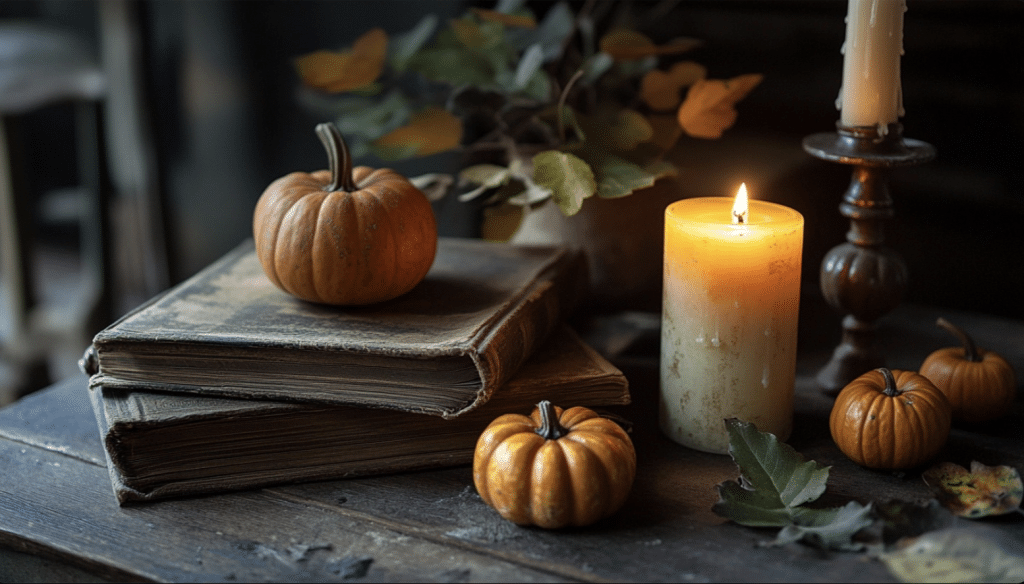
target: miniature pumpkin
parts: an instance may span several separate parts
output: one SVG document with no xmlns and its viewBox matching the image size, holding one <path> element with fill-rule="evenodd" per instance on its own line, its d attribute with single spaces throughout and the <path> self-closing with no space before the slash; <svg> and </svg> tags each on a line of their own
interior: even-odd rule
<svg viewBox="0 0 1024 584">
<path fill-rule="evenodd" d="M 925 462 L 937 454 L 945 444 L 951 428 L 952 407 L 945 395 L 926 378 L 914 372 L 880 368 L 866 373 L 855 379 L 843 388 L 836 398 L 830 416 L 830 428 L 833 439 L 842 452 L 853 461 L 865 467 L 880 469 L 897 469 L 913 467 Z"/>
<path fill-rule="evenodd" d="M 361 166 L 354 168 L 342 135 L 332 123 L 316 126 L 316 132 L 328 152 L 329 169 L 311 173 L 293 172 L 272 182 L 259 199 L 254 212 L 253 229 L 257 255 L 268 278 L 280 288 L 300 298 L 315 302 L 340 305 L 363 305 L 392 299 L 408 292 L 425 277 L 434 260 L 437 246 L 437 227 L 432 208 L 425 195 L 404 177 L 389 169 L 377 169 Z"/>
<path fill-rule="evenodd" d="M 961 339 L 962 347 L 949 347 L 936 350 L 926 357 L 918 372 L 934 383 L 947 397 L 952 405 L 954 418 L 970 422 L 982 422 L 994 419 L 1007 413 L 1016 396 L 1016 383 L 1013 369 L 1005 359 L 996 353 L 979 348 L 970 336 L 941 317 L 936 324 Z"/>
<path fill-rule="evenodd" d="M 619 425 L 586 408 L 576 407 L 563 410 L 546 401 L 540 402 L 531 415 L 506 414 L 495 419 L 482 433 L 475 448 L 473 471 L 475 485 L 482 499 L 503 517 L 517 524 L 554 528 L 588 525 L 617 511 L 626 500 L 635 477 L 636 459 L 632 441 Z"/>
</svg>

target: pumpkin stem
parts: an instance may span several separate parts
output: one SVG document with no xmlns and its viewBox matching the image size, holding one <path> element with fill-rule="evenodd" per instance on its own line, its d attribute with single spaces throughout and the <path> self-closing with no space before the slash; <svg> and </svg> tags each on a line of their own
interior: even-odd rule
<svg viewBox="0 0 1024 584">
<path fill-rule="evenodd" d="M 964 356 L 967 361 L 978 362 L 982 360 L 976 345 L 971 337 L 964 331 L 943 318 L 939 317 L 936 324 L 940 327 L 959 338 L 964 348 Z"/>
<path fill-rule="evenodd" d="M 900 394 L 897 386 L 894 375 L 888 368 L 883 367 L 875 370 L 882 374 L 885 382 L 884 393 L 889 397 L 894 397 Z"/>
<path fill-rule="evenodd" d="M 331 182 L 322 189 L 331 192 L 338 191 L 353 192 L 358 190 L 352 174 L 352 161 L 346 144 L 338 128 L 331 122 L 317 124 L 315 131 L 327 151 Z"/>
<path fill-rule="evenodd" d="M 569 433 L 569 430 L 562 426 L 559 422 L 557 413 L 553 404 L 547 400 L 543 400 L 537 406 L 541 416 L 541 426 L 534 431 L 547 440 L 556 440 Z"/>
</svg>

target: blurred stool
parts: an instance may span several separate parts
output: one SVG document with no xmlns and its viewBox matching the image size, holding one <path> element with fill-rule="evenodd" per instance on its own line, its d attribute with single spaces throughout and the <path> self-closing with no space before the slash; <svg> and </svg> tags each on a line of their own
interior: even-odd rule
<svg viewBox="0 0 1024 584">
<path fill-rule="evenodd" d="M 69 33 L 32 22 L 0 22 L 0 293 L 0 334 L 0 362 L 7 372 L 6 379 L 0 379 L 0 406 L 50 382 L 47 361 L 49 352 L 59 343 L 71 341 L 84 349 L 93 333 L 113 318 L 111 249 L 109 244 L 111 191 L 103 116 L 108 82 L 89 49 Z M 30 172 L 45 172 L 47 160 L 25 160 L 21 151 L 25 137 L 21 122 L 24 115 L 55 104 L 73 104 L 75 125 L 66 135 L 73 136 L 82 196 L 79 224 L 82 277 L 72 302 L 52 307 L 41 301 L 38 290 L 34 225 L 35 200 L 26 189 Z"/>
</svg>

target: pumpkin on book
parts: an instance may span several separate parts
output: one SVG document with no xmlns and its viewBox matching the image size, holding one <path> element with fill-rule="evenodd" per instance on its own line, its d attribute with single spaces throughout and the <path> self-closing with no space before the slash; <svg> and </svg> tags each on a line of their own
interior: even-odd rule
<svg viewBox="0 0 1024 584">
<path fill-rule="evenodd" d="M 315 128 L 328 153 L 329 169 L 311 173 L 293 172 L 272 182 L 259 199 L 254 212 L 253 229 L 258 258 L 268 278 L 278 287 L 293 295 L 308 301 L 338 305 L 366 305 L 393 299 L 408 292 L 425 277 L 435 258 L 438 234 L 433 210 L 425 195 L 403 176 L 387 168 L 353 167 L 345 142 L 334 123 L 322 123 Z"/>
</svg>

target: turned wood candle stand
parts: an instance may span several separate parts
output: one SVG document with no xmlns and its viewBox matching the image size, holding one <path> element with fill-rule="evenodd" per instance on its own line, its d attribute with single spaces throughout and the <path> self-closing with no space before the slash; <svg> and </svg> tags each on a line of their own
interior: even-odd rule
<svg viewBox="0 0 1024 584">
<path fill-rule="evenodd" d="M 876 127 L 849 127 L 837 122 L 837 131 L 810 135 L 803 140 L 804 150 L 817 158 L 853 166 L 852 179 L 839 207 L 840 213 L 851 220 L 846 242 L 833 248 L 824 257 L 820 271 L 820 286 L 826 302 L 845 316 L 841 341 L 827 364 L 817 375 L 816 379 L 824 394 L 835 395 L 852 380 L 867 371 L 885 365 L 875 346 L 876 321 L 900 304 L 907 288 L 907 269 L 899 255 L 883 245 L 885 222 L 893 217 L 894 211 L 887 180 L 889 169 L 927 162 L 936 156 L 934 147 L 921 141 L 903 138 L 901 123 L 889 124 L 883 136 Z"/>
</svg>

